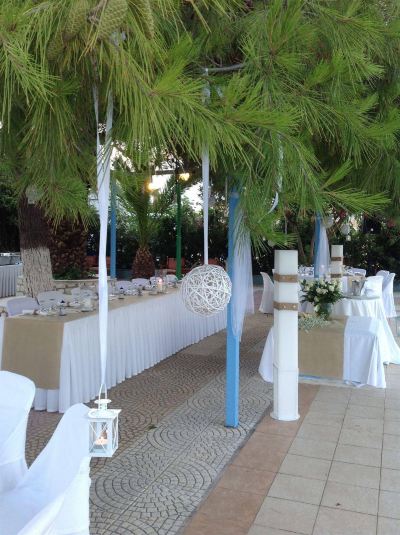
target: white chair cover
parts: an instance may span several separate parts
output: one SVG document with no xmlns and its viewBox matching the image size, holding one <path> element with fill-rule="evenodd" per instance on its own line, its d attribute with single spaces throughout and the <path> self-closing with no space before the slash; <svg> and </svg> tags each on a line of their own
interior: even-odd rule
<svg viewBox="0 0 400 535">
<path fill-rule="evenodd" d="M 20 375 L 5 371 L 0 371 L 0 493 L 10 490 L 15 487 L 22 478 L 26 472 L 27 468 L 25 457 L 25 451 L 26 429 L 30 409 L 32 405 L 35 393 L 35 384 L 29 379 Z"/>
<path fill-rule="evenodd" d="M 274 289 L 274 284 L 268 274 L 262 271 L 261 273 L 263 280 L 263 293 L 261 303 L 259 309 L 260 312 L 265 313 L 273 313 Z"/>
<path fill-rule="evenodd" d="M 371 296 L 382 296 L 383 280 L 384 280 L 382 276 L 372 276 L 366 278 L 364 285 L 362 289 L 362 295 Z"/>
<path fill-rule="evenodd" d="M 87 417 L 88 409 L 85 405 L 79 404 L 71 407 L 65 414 L 48 444 L 31 466 L 25 476 L 15 489 L 2 495 L 0 501 L 0 535 L 62 535 L 89 535 L 89 490 L 90 486 L 89 467 L 89 429 Z"/>
<path fill-rule="evenodd" d="M 91 298 L 95 297 L 95 291 L 90 288 L 85 287 L 83 288 L 72 288 L 71 291 L 71 295 L 75 298 L 84 298 L 91 297 Z"/>
<path fill-rule="evenodd" d="M 37 295 L 37 300 L 40 306 L 41 305 L 52 304 L 56 304 L 62 300 L 66 301 L 69 299 L 66 295 L 59 291 L 45 291 L 47 292 L 42 292 Z"/>
<path fill-rule="evenodd" d="M 380 270 L 375 274 L 378 276 L 383 276 L 384 279 L 386 279 L 386 278 L 390 273 L 389 271 L 385 270 Z"/>
<path fill-rule="evenodd" d="M 351 272 L 354 274 L 356 274 L 361 275 L 365 277 L 366 275 L 366 270 L 362 268 L 351 268 Z"/>
<path fill-rule="evenodd" d="M 9 316 L 13 316 L 21 314 L 25 310 L 36 310 L 39 308 L 39 304 L 37 300 L 33 298 L 29 297 L 17 297 L 7 301 L 6 308 Z"/>
<path fill-rule="evenodd" d="M 397 316 L 397 314 L 394 299 L 393 291 L 393 287 L 395 275 L 394 273 L 389 273 L 387 277 L 383 280 L 383 286 L 382 297 L 386 315 L 387 318 L 392 318 Z"/>
<path fill-rule="evenodd" d="M 168 283 L 170 283 L 177 282 L 178 280 L 177 276 L 173 274 L 167 274 L 165 278 Z"/>
<path fill-rule="evenodd" d="M 116 289 L 118 292 L 121 288 L 124 291 L 128 290 L 133 288 L 133 285 L 131 281 L 121 280 L 122 281 L 117 281 L 115 284 Z"/>
<path fill-rule="evenodd" d="M 130 281 L 135 285 L 140 285 L 145 286 L 149 284 L 149 279 L 141 278 L 134 278 Z"/>
</svg>

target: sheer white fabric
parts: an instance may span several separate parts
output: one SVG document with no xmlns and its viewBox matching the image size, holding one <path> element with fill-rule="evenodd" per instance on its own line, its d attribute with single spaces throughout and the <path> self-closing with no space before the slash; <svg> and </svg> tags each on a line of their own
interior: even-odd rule
<svg viewBox="0 0 400 535">
<path fill-rule="evenodd" d="M 89 467 L 89 429 L 87 417 L 88 410 L 86 406 L 79 404 L 70 408 L 61 420 L 50 441 L 34 462 L 16 488 L 3 494 L 0 501 L 0 535 L 25 535 L 29 534 L 42 535 L 42 531 L 34 531 L 40 527 L 46 529 L 45 533 L 55 535 L 89 534 L 89 490 L 90 486 Z"/>
<path fill-rule="evenodd" d="M 362 268 L 351 268 L 351 272 L 354 274 L 358 274 L 364 276 L 366 275 L 366 270 Z"/>
<path fill-rule="evenodd" d="M 149 284 L 149 279 L 141 278 L 134 278 L 130 281 L 135 285 L 140 285 L 145 286 Z"/>
<path fill-rule="evenodd" d="M 68 297 L 60 291 L 57 291 L 53 290 L 55 291 L 50 291 L 40 292 L 37 296 L 37 300 L 40 306 L 41 305 L 52 304 L 56 304 L 62 300 L 67 301 Z"/>
<path fill-rule="evenodd" d="M 382 322 L 376 318 L 358 317 L 349 317 L 345 326 L 343 354 L 343 380 L 360 384 L 365 384 L 381 388 L 386 388 L 384 368 L 384 362 L 391 361 L 391 351 L 387 344 Z M 259 367 L 259 373 L 264 380 L 273 383 L 273 375 L 274 336 L 272 328 L 268 335 Z M 321 348 L 321 358 L 323 358 L 323 348 Z"/>
<path fill-rule="evenodd" d="M 263 292 L 260 306 L 259 311 L 263 313 L 273 313 L 274 289 L 274 284 L 269 275 L 265 272 L 261 272 L 263 280 Z"/>
<path fill-rule="evenodd" d="M 254 313 L 254 300 L 252 271 L 251 244 L 250 233 L 245 229 L 241 221 L 243 217 L 243 215 L 239 205 L 236 210 L 236 222 L 234 230 L 233 274 L 232 283 L 232 295 L 231 299 L 232 309 L 232 329 L 235 336 L 241 337 L 245 315 Z"/>
<path fill-rule="evenodd" d="M 395 277 L 395 273 L 389 273 L 386 277 L 383 282 L 383 286 L 382 297 L 386 315 L 387 318 L 393 318 L 397 316 L 397 314 L 394 299 L 393 290 L 393 286 Z"/>
<path fill-rule="evenodd" d="M 329 243 L 325 226 L 321 222 L 321 226 L 319 234 L 319 239 L 316 256 L 315 260 L 314 271 L 320 277 L 322 277 L 328 273 L 330 265 L 330 258 Z"/>
<path fill-rule="evenodd" d="M 27 297 L 19 297 L 11 299 L 7 300 L 6 308 L 9 316 L 13 316 L 21 314 L 25 310 L 36 310 L 39 308 L 39 304 L 37 300 L 33 298 Z"/>
<path fill-rule="evenodd" d="M 212 317 L 200 317 L 187 311 L 177 290 L 165 295 L 149 296 L 147 292 L 135 302 L 109 311 L 108 326 L 109 336 L 106 381 L 109 388 L 147 369 L 184 348 L 198 342 L 204 338 L 218 332 L 226 327 L 226 310 Z M 47 390 L 37 389 L 34 409 L 65 412 L 74 403 L 87 402 L 97 397 L 100 381 L 99 342 L 98 331 L 99 319 L 97 314 L 79 318 L 65 323 L 61 353 L 60 372 L 60 390 Z M 3 334 L 4 318 L 0 316 L 0 368 Z"/>
<path fill-rule="evenodd" d="M 381 276 L 372 276 L 366 278 L 361 294 L 364 295 L 369 296 L 373 296 L 382 297 L 383 280 L 385 279 Z"/>
<path fill-rule="evenodd" d="M 178 277 L 177 279 L 176 275 L 172 274 L 167 274 L 166 277 L 165 276 L 167 282 L 172 282 L 170 283 L 176 282 L 178 281 Z"/>
<path fill-rule="evenodd" d="M 384 279 L 385 281 L 386 277 L 391 273 L 389 271 L 385 270 L 380 270 L 375 274 L 378 276 L 382 276 Z"/>
<path fill-rule="evenodd" d="M 22 264 L 17 264 L 11 265 L 0 266 L 0 298 L 5 297 L 12 296 L 16 295 L 16 290 L 17 280 L 18 276 L 22 275 Z"/>
<path fill-rule="evenodd" d="M 25 450 L 26 430 L 29 413 L 35 393 L 35 386 L 33 382 L 25 377 L 5 371 L 0 371 L 0 493 L 12 489 L 21 480 L 27 469 L 25 458 Z"/>
</svg>

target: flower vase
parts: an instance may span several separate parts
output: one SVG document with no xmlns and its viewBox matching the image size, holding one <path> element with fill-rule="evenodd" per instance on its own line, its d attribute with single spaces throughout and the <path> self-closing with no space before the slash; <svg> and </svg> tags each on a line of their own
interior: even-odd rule
<svg viewBox="0 0 400 535">
<path fill-rule="evenodd" d="M 329 320 L 332 313 L 333 308 L 333 304 L 331 303 L 320 303 L 317 311 L 316 314 L 320 317 L 324 318 L 325 320 Z"/>
</svg>

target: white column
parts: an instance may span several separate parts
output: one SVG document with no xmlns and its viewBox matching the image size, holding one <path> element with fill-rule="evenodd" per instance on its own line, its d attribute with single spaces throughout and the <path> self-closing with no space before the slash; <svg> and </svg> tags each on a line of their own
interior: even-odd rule
<svg viewBox="0 0 400 535">
<path fill-rule="evenodd" d="M 343 274 L 343 245 L 331 245 L 331 278 L 337 280 L 341 283 L 341 281 Z"/>
<path fill-rule="evenodd" d="M 290 250 L 275 250 L 274 293 L 274 363 L 273 367 L 274 383 L 274 403 L 271 417 L 278 420 L 289 421 L 297 420 L 299 416 L 298 409 L 298 301 L 298 251 Z"/>
</svg>

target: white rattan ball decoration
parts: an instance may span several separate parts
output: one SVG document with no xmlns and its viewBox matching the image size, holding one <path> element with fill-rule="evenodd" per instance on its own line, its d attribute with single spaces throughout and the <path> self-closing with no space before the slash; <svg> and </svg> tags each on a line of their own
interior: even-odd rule
<svg viewBox="0 0 400 535">
<path fill-rule="evenodd" d="M 230 300 L 232 288 L 231 280 L 226 272 L 222 267 L 214 265 L 203 265 L 193 269 L 184 277 L 181 287 L 181 297 L 187 309 L 199 315 L 206 316 L 210 316 L 224 310 Z"/>
</svg>

